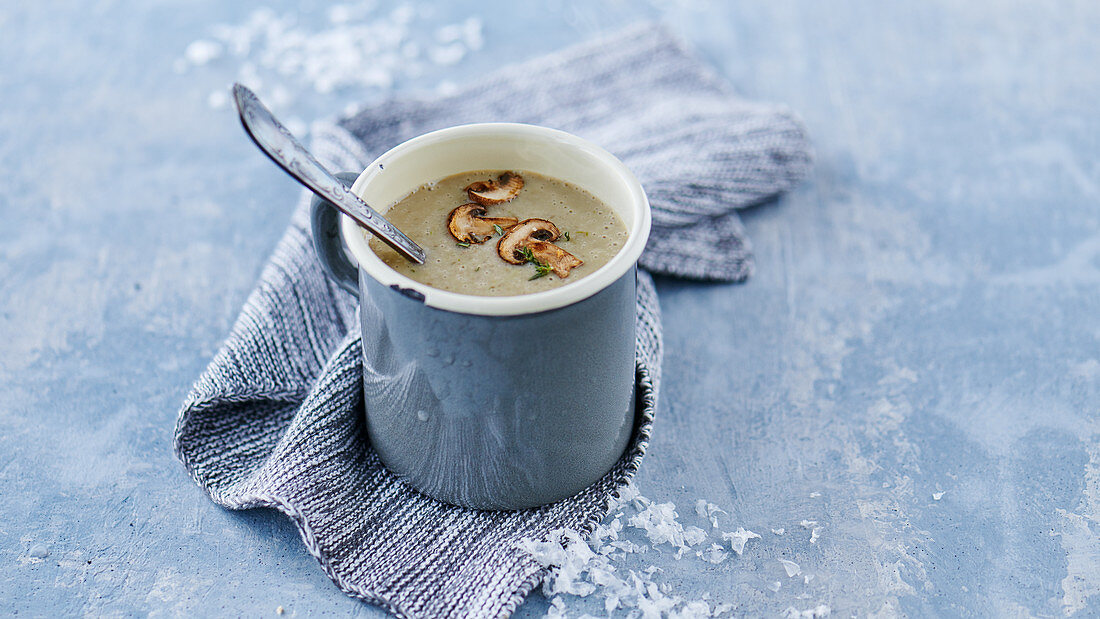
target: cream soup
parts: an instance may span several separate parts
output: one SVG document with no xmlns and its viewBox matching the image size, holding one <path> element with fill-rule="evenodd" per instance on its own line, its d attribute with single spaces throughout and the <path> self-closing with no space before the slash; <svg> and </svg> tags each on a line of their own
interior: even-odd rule
<svg viewBox="0 0 1100 619">
<path fill-rule="evenodd" d="M 438 289 L 479 296 L 513 296 L 549 290 L 580 279 L 602 267 L 623 247 L 628 236 L 625 225 L 613 210 L 590 193 L 568 182 L 526 171 L 481 170 L 457 174 L 421 186 L 385 211 L 386 218 L 426 250 L 427 262 L 420 265 L 409 262 L 365 231 L 371 248 L 388 266 L 412 279 Z M 543 252 L 533 255 L 519 244 L 518 251 L 504 251 L 515 261 L 529 260 L 518 265 L 504 259 L 498 246 L 514 222 L 522 222 L 514 230 L 538 228 L 538 240 L 531 247 Z M 463 235 L 454 222 L 455 210 L 483 196 L 491 197 L 475 207 L 467 207 L 460 211 L 470 217 L 490 218 L 499 225 L 494 227 L 482 224 L 479 234 Z M 493 203 L 498 197 L 509 193 L 505 188 L 473 194 L 465 190 L 473 184 L 508 179 L 515 185 L 512 175 L 520 177 L 522 187 L 507 201 Z M 566 256 L 566 269 L 550 269 L 563 262 L 538 259 L 551 251 Z M 528 220 L 547 220 L 557 228 L 551 242 L 545 225 L 533 225 Z M 517 235 L 504 239 L 509 249 L 516 244 Z"/>
</svg>

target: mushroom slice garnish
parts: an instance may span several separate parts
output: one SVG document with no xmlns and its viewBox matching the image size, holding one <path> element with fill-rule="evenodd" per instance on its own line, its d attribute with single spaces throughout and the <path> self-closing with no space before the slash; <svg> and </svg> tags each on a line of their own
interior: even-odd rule
<svg viewBox="0 0 1100 619">
<path fill-rule="evenodd" d="M 481 181 L 470 184 L 465 189 L 470 200 L 484 206 L 490 206 L 510 201 L 516 197 L 524 185 L 524 179 L 519 175 L 508 171 L 499 176 L 497 180 Z"/>
<path fill-rule="evenodd" d="M 487 211 L 482 205 L 467 203 L 452 210 L 448 219 L 448 228 L 452 236 L 459 242 L 480 244 L 489 239 L 493 234 L 497 225 L 503 230 L 507 230 L 516 225 L 519 220 L 513 217 L 483 217 Z"/>
<path fill-rule="evenodd" d="M 497 250 L 502 259 L 512 264 L 524 264 L 534 258 L 535 262 L 547 266 L 560 278 L 567 278 L 571 269 L 584 264 L 581 260 L 551 242 L 560 237 L 560 230 L 551 222 L 545 219 L 526 219 L 512 228 L 499 240 Z"/>
</svg>

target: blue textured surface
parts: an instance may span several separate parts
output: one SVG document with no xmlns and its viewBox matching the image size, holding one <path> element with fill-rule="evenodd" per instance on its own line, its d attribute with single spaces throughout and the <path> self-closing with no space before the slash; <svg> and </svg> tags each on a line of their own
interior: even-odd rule
<svg viewBox="0 0 1100 619">
<path fill-rule="evenodd" d="M 459 82 L 503 61 L 530 57 L 638 18 L 665 17 L 749 98 L 786 102 L 804 117 L 819 152 L 815 177 L 794 194 L 745 216 L 757 253 L 757 275 L 744 286 L 659 281 L 667 344 L 662 408 L 638 484 L 649 497 L 689 508 L 699 496 L 725 507 L 737 522 L 758 531 L 785 526 L 789 534 L 754 541 L 739 559 L 712 567 L 653 554 L 682 594 L 709 592 L 751 615 L 827 603 L 835 614 L 1094 615 L 1100 613 L 1100 289 L 1100 71 L 1100 4 L 930 3 L 783 2 L 724 5 L 552 2 L 538 6 L 463 1 L 439 7 L 424 23 L 445 24 L 470 14 L 485 18 L 486 47 L 457 65 L 396 85 L 399 92 L 426 88 L 446 75 Z M 179 614 L 328 613 L 373 615 L 382 612 L 347 598 L 329 582 L 284 519 L 268 512 L 230 513 L 212 505 L 170 454 L 177 406 L 227 331 L 296 201 L 297 189 L 247 142 L 229 111 L 209 109 L 206 95 L 237 75 L 227 62 L 180 74 L 171 68 L 189 42 L 208 35 L 212 24 L 244 20 L 250 4 L 164 2 L 127 6 L 107 1 L 55 7 L 8 3 L 0 13 L 0 614 Z M 815 581 L 770 592 L 779 557 L 795 559 Z M 337 96 L 302 98 L 295 109 L 304 119 L 340 111 Z M 796 533 L 802 518 L 824 524 L 816 545 Z M 536 594 L 519 614 L 544 612 L 547 603 Z M 50 551 L 42 561 L 31 556 L 35 545 Z M 324 6 L 305 3 L 304 20 Z"/>
</svg>

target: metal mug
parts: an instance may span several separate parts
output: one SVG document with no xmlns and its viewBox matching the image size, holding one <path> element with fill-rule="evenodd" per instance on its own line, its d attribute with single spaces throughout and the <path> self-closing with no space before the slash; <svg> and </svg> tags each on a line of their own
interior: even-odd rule
<svg viewBox="0 0 1100 619">
<path fill-rule="evenodd" d="M 359 296 L 363 329 L 363 377 L 366 424 L 370 442 L 385 465 L 423 493 L 451 504 L 480 509 L 522 509 L 555 502 L 581 491 L 607 473 L 622 455 L 634 426 L 636 266 L 650 231 L 650 206 L 639 181 L 617 158 L 594 144 L 559 130 L 516 123 L 483 123 L 446 128 L 405 141 L 378 158 L 356 177 L 351 190 L 382 212 L 424 183 L 469 170 L 502 169 L 530 171 L 573 183 L 595 195 L 617 212 L 630 233 L 619 253 L 596 271 L 556 289 L 532 294 L 503 297 L 465 295 L 428 287 L 389 268 L 370 250 L 366 232 L 324 200 L 314 199 L 311 213 L 314 242 L 324 268 L 336 283 Z"/>
</svg>

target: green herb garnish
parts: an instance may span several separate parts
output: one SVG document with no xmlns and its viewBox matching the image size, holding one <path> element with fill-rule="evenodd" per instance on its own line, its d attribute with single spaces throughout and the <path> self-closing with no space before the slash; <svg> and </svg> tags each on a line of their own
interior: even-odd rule
<svg viewBox="0 0 1100 619">
<path fill-rule="evenodd" d="M 457 242 L 457 245 L 461 247 L 466 248 L 470 247 L 470 243 L 468 242 Z"/>
<path fill-rule="evenodd" d="M 548 264 L 537 259 L 534 255 L 530 247 L 524 246 L 518 250 L 527 263 L 533 263 L 536 267 L 536 273 L 528 281 L 537 279 L 547 275 L 552 271 L 552 267 Z"/>
<path fill-rule="evenodd" d="M 570 232 L 566 231 L 561 234 L 561 240 L 566 241 L 570 241 Z"/>
<path fill-rule="evenodd" d="M 493 224 L 493 228 L 494 230 L 499 236 L 503 237 L 505 233 L 505 232 L 499 224 Z"/>
<path fill-rule="evenodd" d="M 536 263 L 536 274 L 529 278 L 529 281 L 537 279 L 547 275 L 552 272 L 552 267 L 545 263 Z"/>
</svg>

